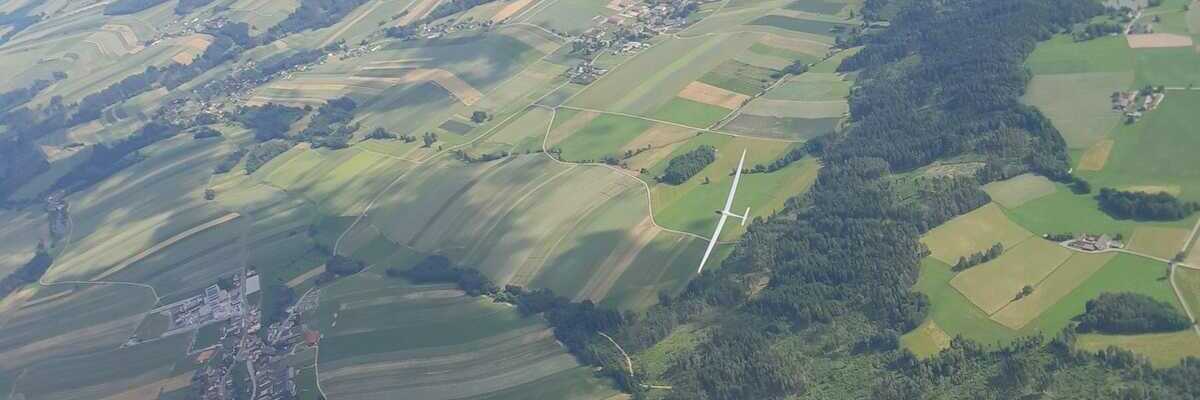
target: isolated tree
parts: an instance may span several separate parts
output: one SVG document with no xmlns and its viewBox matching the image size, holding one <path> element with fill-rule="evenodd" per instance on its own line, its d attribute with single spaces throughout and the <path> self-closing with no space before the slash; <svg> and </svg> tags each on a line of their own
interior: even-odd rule
<svg viewBox="0 0 1200 400">
<path fill-rule="evenodd" d="M 473 111 L 471 118 L 472 122 L 477 124 L 485 122 L 489 119 L 489 115 L 484 111 Z"/>
</svg>

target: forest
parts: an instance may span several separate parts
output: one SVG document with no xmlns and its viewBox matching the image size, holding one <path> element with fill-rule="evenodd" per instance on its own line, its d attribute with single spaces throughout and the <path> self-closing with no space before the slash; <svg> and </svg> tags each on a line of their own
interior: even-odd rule
<svg viewBox="0 0 1200 400">
<path fill-rule="evenodd" d="M 137 13 L 166 2 L 168 0 L 117 0 L 110 3 L 105 7 L 104 12 L 105 15 L 125 15 Z"/>
<path fill-rule="evenodd" d="M 974 253 L 967 257 L 960 257 L 956 264 L 951 269 L 956 272 L 960 272 L 967 269 L 992 260 L 998 257 L 1003 253 L 1004 249 L 1002 243 L 996 243 L 986 251 Z"/>
<path fill-rule="evenodd" d="M 668 166 L 665 168 L 663 176 L 659 177 L 659 181 L 674 185 L 679 185 L 686 181 L 716 160 L 716 150 L 713 146 L 703 145 L 697 148 L 677 156 L 668 161 Z"/>
<path fill-rule="evenodd" d="M 177 15 L 185 15 L 190 13 L 195 10 L 212 3 L 215 0 L 179 0 L 174 10 Z"/>
<path fill-rule="evenodd" d="M 1186 329 L 1193 324 L 1188 318 L 1168 303 L 1156 300 L 1143 294 L 1123 292 L 1121 293 L 1103 293 L 1098 297 L 1086 303 L 1086 311 L 1075 319 L 1078 321 L 1077 330 L 1082 333 L 1095 332 L 1110 334 L 1133 334 L 1176 331 Z"/>
<path fill-rule="evenodd" d="M 1108 188 L 1102 188 L 1096 198 L 1102 211 L 1117 219 L 1127 219 L 1161 221 L 1170 221 L 1184 219 L 1200 208 L 1200 204 L 1193 202 L 1184 202 L 1172 195 L 1164 192 L 1152 193 L 1124 191 Z"/>
</svg>

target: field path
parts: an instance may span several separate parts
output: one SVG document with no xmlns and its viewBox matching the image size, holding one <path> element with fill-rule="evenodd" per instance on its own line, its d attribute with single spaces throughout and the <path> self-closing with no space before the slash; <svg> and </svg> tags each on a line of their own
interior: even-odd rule
<svg viewBox="0 0 1200 400">
<path fill-rule="evenodd" d="M 323 48 L 334 42 L 352 27 L 358 23 L 367 16 L 374 12 L 385 1 L 377 1 L 367 9 L 359 14 L 359 15 L 345 24 L 322 42 L 318 47 Z"/>
<path fill-rule="evenodd" d="M 175 235 L 144 250 L 125 260 L 119 264 L 111 268 L 94 278 L 98 280 L 103 279 L 116 273 L 139 261 L 140 261 L 156 253 L 161 250 L 185 239 L 214 227 L 241 217 L 240 213 L 232 212 L 223 216 L 194 227 Z"/>
<path fill-rule="evenodd" d="M 1190 320 L 1193 322 L 1192 327 L 1195 333 L 1200 337 L 1200 325 L 1197 325 L 1195 317 L 1184 297 L 1182 292 L 1176 283 L 1175 276 L 1176 267 L 1180 266 L 1193 269 L 1200 269 L 1189 265 L 1177 262 L 1170 262 L 1169 280 L 1172 286 L 1175 295 L 1178 300 L 1183 306 L 1185 312 Z M 1196 239 L 1197 230 L 1200 230 L 1200 218 L 1194 225 L 1187 239 L 1180 250 L 1181 253 L 1186 253 Z"/>
</svg>

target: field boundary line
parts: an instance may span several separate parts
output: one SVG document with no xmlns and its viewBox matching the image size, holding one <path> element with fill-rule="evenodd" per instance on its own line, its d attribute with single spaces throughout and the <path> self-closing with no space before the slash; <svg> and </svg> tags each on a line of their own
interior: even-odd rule
<svg viewBox="0 0 1200 400">
<path fill-rule="evenodd" d="M 551 35 L 560 40 L 569 41 L 570 39 L 559 34 L 549 30 L 539 25 L 525 22 L 516 22 L 518 23 L 507 24 L 513 26 L 527 26 L 538 29 Z"/>
<path fill-rule="evenodd" d="M 569 165 L 568 167 L 551 177 L 545 180 L 511 204 L 509 208 L 495 222 L 491 224 L 481 236 L 485 238 L 491 235 L 492 231 L 519 206 L 535 193 L 539 191 L 545 186 L 556 180 L 560 177 L 575 169 L 576 165 Z M 471 247 L 464 258 L 469 259 L 473 256 L 483 242 L 481 239 Z"/>
<path fill-rule="evenodd" d="M 1035 288 L 1040 287 L 1044 281 L 1048 279 L 1056 272 L 1060 269 L 1070 260 L 1078 254 L 1074 254 L 1074 253 L 1063 259 L 1063 261 L 1059 263 L 1048 273 L 1037 282 L 1032 285 Z M 988 314 L 989 318 L 998 314 L 1011 305 L 1020 300 L 1020 298 L 1011 300 L 1000 308 L 995 311 L 994 313 Z M 1023 324 L 1021 328 L 1025 326 Z"/>
<path fill-rule="evenodd" d="M 155 307 L 161 302 L 161 298 L 154 287 L 146 284 L 131 282 L 107 281 L 64 281 L 50 282 L 46 281 L 44 275 L 38 279 L 37 283 L 39 286 L 48 287 L 64 285 L 116 285 L 140 287 L 149 289 L 155 300 Z M 74 229 L 74 224 L 69 212 L 70 207 L 69 203 L 66 207 L 67 217 L 68 232 L 66 236 L 66 240 L 55 257 L 56 259 L 63 254 L 70 246 Z"/>
<path fill-rule="evenodd" d="M 385 1 L 381 0 L 375 2 L 375 3 L 353 19 L 348 21 L 344 26 L 335 31 L 320 44 L 319 48 L 324 48 L 341 36 L 352 27 L 357 24 L 363 19 L 375 11 Z M 412 3 L 405 7 L 411 7 Z"/>
</svg>

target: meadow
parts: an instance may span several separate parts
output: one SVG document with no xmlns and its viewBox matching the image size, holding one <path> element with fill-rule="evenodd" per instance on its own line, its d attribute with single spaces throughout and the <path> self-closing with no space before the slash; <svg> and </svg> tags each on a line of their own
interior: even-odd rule
<svg viewBox="0 0 1200 400">
<path fill-rule="evenodd" d="M 996 243 L 1004 245 L 1006 250 L 1030 238 L 1031 233 L 1009 220 L 998 206 L 990 204 L 953 219 L 929 231 L 922 238 L 922 242 L 932 251 L 932 257 L 948 264 L 955 264 L 960 257 L 968 257 L 973 254 L 986 251 Z"/>
<path fill-rule="evenodd" d="M 1033 106 L 1054 121 L 1055 126 L 1063 136 L 1070 148 L 1075 149 L 1086 148 L 1107 137 L 1122 119 L 1122 114 L 1111 110 L 1111 95 L 1114 91 L 1127 90 L 1132 87 L 1134 78 L 1132 71 L 1121 72 L 1100 72 L 1034 75 L 1023 101 Z"/>
</svg>

